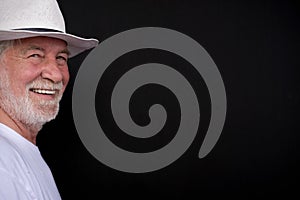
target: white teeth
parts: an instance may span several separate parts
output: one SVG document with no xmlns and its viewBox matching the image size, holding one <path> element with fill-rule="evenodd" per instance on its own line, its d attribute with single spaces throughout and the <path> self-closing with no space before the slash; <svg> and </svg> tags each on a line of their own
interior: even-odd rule
<svg viewBox="0 0 300 200">
<path fill-rule="evenodd" d="M 54 90 L 50 90 L 38 89 L 33 89 L 32 91 L 36 93 L 43 94 L 51 95 L 55 94 L 55 91 Z"/>
</svg>

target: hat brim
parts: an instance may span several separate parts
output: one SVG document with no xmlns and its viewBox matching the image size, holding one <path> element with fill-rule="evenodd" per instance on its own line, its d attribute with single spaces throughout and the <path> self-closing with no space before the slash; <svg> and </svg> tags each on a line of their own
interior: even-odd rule
<svg viewBox="0 0 300 200">
<path fill-rule="evenodd" d="M 21 39 L 25 38 L 41 36 L 50 37 L 59 39 L 63 40 L 67 43 L 68 47 L 68 49 L 70 52 L 70 57 L 72 57 L 86 50 L 93 48 L 97 46 L 99 42 L 97 39 L 92 39 L 94 38 L 88 39 L 82 38 L 71 34 L 59 32 L 50 32 L 46 31 L 46 32 L 23 30 L 0 30 L 0 41 L 7 40 Z"/>
</svg>

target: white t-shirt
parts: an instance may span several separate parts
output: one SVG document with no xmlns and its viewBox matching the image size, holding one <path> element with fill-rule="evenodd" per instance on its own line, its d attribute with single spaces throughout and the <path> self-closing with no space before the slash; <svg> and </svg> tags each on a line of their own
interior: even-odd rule
<svg viewBox="0 0 300 200">
<path fill-rule="evenodd" d="M 34 145 L 12 129 L 0 123 L 0 199 L 7 200 L 57 200 L 61 198 L 55 183 L 51 172 L 48 166 L 43 159 L 37 146 Z"/>
</svg>

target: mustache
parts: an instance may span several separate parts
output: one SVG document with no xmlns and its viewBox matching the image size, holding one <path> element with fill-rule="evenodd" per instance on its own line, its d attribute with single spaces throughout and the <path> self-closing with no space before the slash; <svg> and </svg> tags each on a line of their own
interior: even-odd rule
<svg viewBox="0 0 300 200">
<path fill-rule="evenodd" d="M 54 83 L 48 80 L 42 80 L 38 79 L 40 80 L 35 80 L 27 85 L 27 89 L 32 89 L 32 88 L 36 89 L 40 89 L 55 90 L 59 90 L 63 89 L 63 82 L 61 81 L 57 83 Z"/>
</svg>

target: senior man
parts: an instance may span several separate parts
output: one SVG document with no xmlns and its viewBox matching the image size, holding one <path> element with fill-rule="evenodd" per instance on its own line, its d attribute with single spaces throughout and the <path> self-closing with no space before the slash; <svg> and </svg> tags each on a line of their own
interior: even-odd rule
<svg viewBox="0 0 300 200">
<path fill-rule="evenodd" d="M 0 8 L 0 199 L 8 199 L 12 200 L 17 199 L 61 199 L 53 177 L 49 168 L 43 159 L 36 144 L 36 138 L 38 133 L 45 123 L 55 118 L 59 110 L 59 103 L 65 89 L 69 81 L 68 58 L 76 55 L 88 49 L 95 47 L 99 42 L 95 39 L 85 39 L 66 33 L 64 20 L 56 0 L 2 0 Z"/>
</svg>

